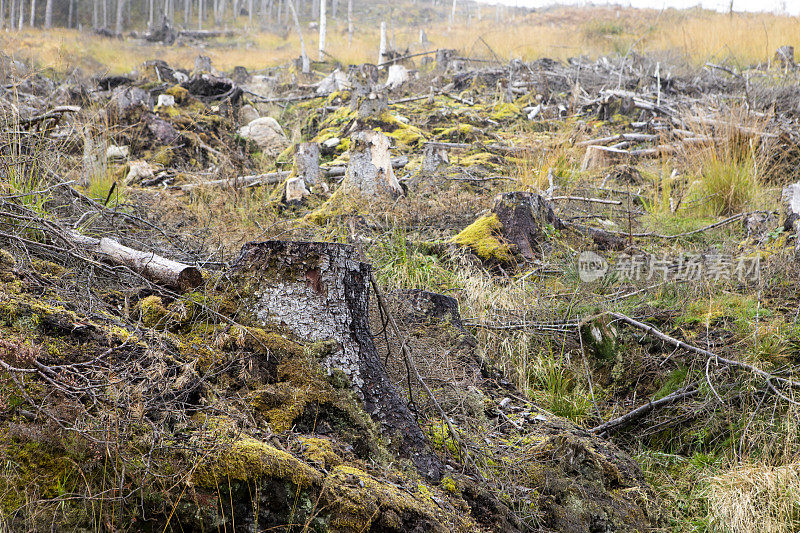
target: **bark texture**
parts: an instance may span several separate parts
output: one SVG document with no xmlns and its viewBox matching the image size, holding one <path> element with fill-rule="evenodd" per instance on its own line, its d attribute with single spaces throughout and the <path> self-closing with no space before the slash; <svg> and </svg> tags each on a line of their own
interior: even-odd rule
<svg viewBox="0 0 800 533">
<path fill-rule="evenodd" d="M 317 184 L 319 180 L 320 168 L 319 164 L 320 158 L 320 148 L 318 143 L 314 142 L 305 142 L 297 145 L 295 155 L 295 165 L 296 175 L 304 180 L 306 184 L 312 186 Z"/>
<path fill-rule="evenodd" d="M 371 197 L 396 197 L 402 194 L 402 190 L 393 170 L 389 148 L 389 139 L 382 133 L 375 131 L 368 130 L 355 133 L 351 136 L 350 157 L 345 178 L 342 187 L 348 193 L 356 193 Z"/>
<path fill-rule="evenodd" d="M 350 246 L 326 243 L 306 242 L 269 241 L 245 245 L 233 270 L 246 275 L 255 288 L 252 310 L 262 324 L 283 326 L 297 337 L 309 342 L 333 340 L 338 347 L 327 356 L 324 364 L 330 372 L 341 372 L 361 399 L 366 412 L 375 420 L 404 456 L 412 460 L 419 472 L 428 477 L 437 478 L 441 475 L 441 461 L 429 449 L 427 439 L 389 378 L 375 347 L 369 322 L 369 290 L 370 266 L 358 260 L 355 250 Z"/>
</svg>

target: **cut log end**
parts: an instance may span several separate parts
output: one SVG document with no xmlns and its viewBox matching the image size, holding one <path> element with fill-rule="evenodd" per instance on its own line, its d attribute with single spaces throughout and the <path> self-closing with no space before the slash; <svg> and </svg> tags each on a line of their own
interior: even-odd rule
<svg viewBox="0 0 800 533">
<path fill-rule="evenodd" d="M 191 290 L 200 286 L 204 283 L 204 278 L 200 269 L 192 266 L 188 266 L 180 271 L 177 277 L 177 288 L 183 291 Z"/>
</svg>

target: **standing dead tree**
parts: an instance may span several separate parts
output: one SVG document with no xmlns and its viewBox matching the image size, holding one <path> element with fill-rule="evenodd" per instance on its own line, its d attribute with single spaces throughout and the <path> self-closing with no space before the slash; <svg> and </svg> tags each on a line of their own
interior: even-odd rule
<svg viewBox="0 0 800 533">
<path fill-rule="evenodd" d="M 353 0 L 348 0 L 347 11 L 347 16 L 348 38 L 348 44 L 352 46 L 352 41 L 354 29 L 353 22 Z"/>
<path fill-rule="evenodd" d="M 301 27 L 294 4 L 295 3 L 290 1 L 288 5 L 291 11 L 296 31 L 297 31 L 300 41 L 301 50 L 302 72 L 307 75 L 310 71 L 310 63 L 308 55 L 307 55 Z"/>
<path fill-rule="evenodd" d="M 326 44 L 327 21 L 326 10 L 326 0 L 320 0 L 320 11 L 319 34 L 319 60 L 323 61 L 324 59 Z"/>
</svg>

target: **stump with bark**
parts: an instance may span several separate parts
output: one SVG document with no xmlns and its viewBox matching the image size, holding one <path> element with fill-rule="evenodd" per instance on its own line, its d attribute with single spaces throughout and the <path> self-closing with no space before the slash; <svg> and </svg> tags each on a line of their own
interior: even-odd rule
<svg viewBox="0 0 800 533">
<path fill-rule="evenodd" d="M 389 150 L 389 138 L 378 131 L 362 131 L 351 135 L 350 158 L 345 177 L 341 187 L 344 193 L 348 195 L 354 194 L 374 198 L 380 197 L 389 198 L 394 198 L 404 193 L 394 173 Z"/>
<path fill-rule="evenodd" d="M 320 147 L 318 143 L 314 142 L 305 142 L 297 145 L 295 152 L 295 174 L 303 179 L 306 184 L 310 186 L 316 185 L 319 181 L 320 167 L 319 163 L 320 157 Z"/>
<path fill-rule="evenodd" d="M 324 364 L 328 371 L 345 377 L 362 402 L 365 410 L 381 427 L 384 435 L 397 445 L 401 455 L 411 460 L 420 473 L 431 478 L 439 478 L 442 466 L 438 457 L 430 450 L 425 436 L 408 407 L 389 378 L 375 347 L 369 322 L 370 266 L 360 261 L 355 250 L 350 246 L 326 243 L 269 241 L 245 245 L 234 269 L 239 274 L 245 275 L 254 288 L 251 310 L 263 326 L 279 326 L 305 342 L 334 341 L 337 347 L 327 355 Z"/>
<path fill-rule="evenodd" d="M 437 173 L 442 169 L 447 167 L 450 163 L 448 153 L 445 148 L 433 144 L 425 145 L 422 164 L 420 169 L 423 174 L 431 176 Z"/>
<path fill-rule="evenodd" d="M 467 247 L 482 259 L 499 263 L 513 263 L 523 260 L 530 261 L 541 254 L 542 245 L 546 242 L 547 238 L 543 228 L 549 225 L 556 229 L 560 229 L 564 226 L 555 215 L 549 203 L 539 195 L 526 192 L 510 192 L 497 195 L 491 213 L 481 217 L 456 236 L 453 240 L 456 244 Z"/>
</svg>

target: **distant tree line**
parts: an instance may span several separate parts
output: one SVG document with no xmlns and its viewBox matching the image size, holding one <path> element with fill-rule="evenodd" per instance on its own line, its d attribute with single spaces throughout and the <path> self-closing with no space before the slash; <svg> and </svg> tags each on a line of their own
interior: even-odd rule
<svg viewBox="0 0 800 533">
<path fill-rule="evenodd" d="M 21 30 L 28 27 L 45 28 L 59 27 L 81 29 L 89 28 L 120 35 L 125 31 L 160 28 L 165 24 L 191 29 L 217 28 L 246 21 L 250 26 L 289 28 L 296 22 L 318 22 L 324 26 L 324 18 L 346 19 L 349 33 L 352 38 L 354 3 L 359 4 L 363 14 L 377 15 L 376 11 L 390 11 L 379 16 L 379 20 L 392 19 L 400 7 L 395 0 L 0 0 L 0 28 Z M 451 26 L 455 21 L 457 10 L 462 4 L 456 0 L 410 0 L 415 5 L 436 7 L 442 6 Z M 476 2 L 463 2 L 471 7 L 466 8 L 468 25 L 474 11 L 481 17 Z M 498 3 L 497 20 L 501 19 L 502 8 Z"/>
<path fill-rule="evenodd" d="M 251 24 L 289 26 L 292 22 L 289 1 L 300 19 L 318 21 L 320 16 L 320 4 L 326 1 L 327 15 L 336 18 L 352 12 L 352 0 L 0 0 L 0 28 L 22 29 L 28 27 L 50 28 L 54 27 L 106 29 L 119 35 L 128 30 L 160 27 L 164 23 L 191 28 L 217 27 L 244 19 Z"/>
</svg>

